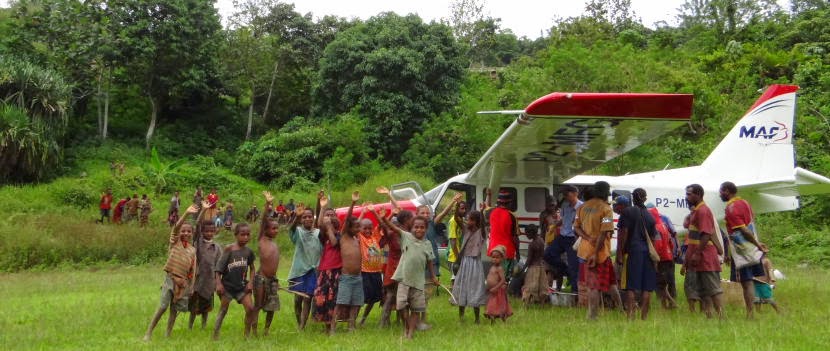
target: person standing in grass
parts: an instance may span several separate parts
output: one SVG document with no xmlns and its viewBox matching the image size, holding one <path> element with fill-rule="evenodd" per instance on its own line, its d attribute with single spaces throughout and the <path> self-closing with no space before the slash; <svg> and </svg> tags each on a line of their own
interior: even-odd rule
<svg viewBox="0 0 830 351">
<path fill-rule="evenodd" d="M 631 193 L 634 205 L 623 210 L 619 218 L 619 234 L 618 249 L 616 259 L 622 266 L 622 276 L 620 282 L 620 287 L 627 292 L 626 303 L 626 310 L 629 320 L 636 319 L 636 309 L 640 310 L 640 318 L 646 321 L 650 306 L 651 293 L 656 289 L 657 281 L 657 273 L 656 269 L 658 262 L 653 262 L 649 255 L 648 239 L 657 240 L 657 232 L 655 228 L 655 220 L 645 207 L 646 193 L 644 189 L 638 188 Z"/>
<path fill-rule="evenodd" d="M 107 223 L 110 223 L 110 211 L 112 204 L 113 197 L 111 189 L 108 188 L 105 193 L 102 194 L 99 204 L 100 214 L 101 218 L 96 222 L 103 224 L 105 218 L 107 219 Z"/>
<path fill-rule="evenodd" d="M 459 319 L 463 320 L 466 307 L 472 307 L 476 324 L 480 323 L 480 307 L 486 305 L 487 293 L 485 286 L 485 276 L 480 256 L 485 240 L 483 229 L 482 216 L 480 212 L 474 210 L 467 213 L 462 233 L 459 237 L 461 241 L 457 257 L 460 261 L 460 265 L 452 291 L 456 299 L 455 303 L 459 309 Z"/>
<path fill-rule="evenodd" d="M 453 205 L 454 209 L 453 214 L 450 218 L 447 228 L 448 238 L 447 260 L 450 266 L 451 274 L 450 288 L 452 289 L 462 261 L 460 246 L 462 242 L 462 238 L 464 226 L 464 222 L 467 214 L 467 204 L 463 201 L 454 202 Z"/>
<path fill-rule="evenodd" d="M 230 202 L 228 202 L 225 209 L 223 223 L 226 230 L 231 230 L 233 223 L 233 204 Z"/>
<path fill-rule="evenodd" d="M 223 320 L 227 313 L 231 300 L 243 305 L 245 310 L 244 329 L 244 336 L 249 337 L 256 320 L 256 312 L 251 296 L 253 289 L 255 266 L 255 254 L 247 245 L 250 239 L 250 226 L 245 223 L 238 223 L 235 228 L 234 233 L 236 242 L 225 247 L 222 255 L 215 268 L 216 291 L 221 300 L 221 307 L 216 319 L 213 335 L 213 340 L 218 340 Z M 247 274 L 249 279 L 245 279 Z"/>
<path fill-rule="evenodd" d="M 440 278 L 440 262 L 438 254 L 438 244 L 439 236 L 437 232 L 437 224 L 441 222 L 446 215 L 453 209 L 463 196 L 461 193 L 456 193 L 452 199 L 452 203 L 447 206 L 432 219 L 431 207 L 426 205 L 422 205 L 417 208 L 417 215 L 427 219 L 427 226 L 426 239 L 430 242 L 432 249 L 434 258 L 431 262 L 436 279 Z M 430 298 L 437 288 L 439 284 L 433 284 L 430 281 L 425 287 L 425 300 L 428 306 Z M 432 327 L 427 323 L 427 314 L 425 309 L 420 318 L 420 324 L 416 327 L 420 330 L 427 330 Z"/>
<path fill-rule="evenodd" d="M 299 215 L 291 222 L 289 232 L 290 238 L 295 247 L 291 266 L 288 277 L 289 289 L 307 296 L 295 295 L 294 302 L 294 311 L 299 330 L 304 330 L 311 311 L 312 300 L 317 284 L 317 267 L 320 261 L 322 250 L 322 246 L 319 236 L 319 229 L 314 227 L 314 210 L 310 208 L 297 207 L 297 211 Z"/>
<path fill-rule="evenodd" d="M 313 316 L 315 321 L 325 324 L 325 333 L 332 333 L 337 317 L 335 313 L 338 288 L 343 263 L 339 248 L 341 235 L 340 230 L 340 223 L 333 209 L 327 208 L 328 199 L 322 191 L 317 195 L 322 213 L 318 220 L 318 225 L 321 229 L 320 241 L 323 248 L 318 267 L 317 285 L 314 292 L 314 309 Z"/>
<path fill-rule="evenodd" d="M 524 282 L 522 289 L 522 300 L 527 304 L 542 304 L 546 302 L 548 298 L 548 292 L 547 277 L 542 259 L 545 247 L 544 239 L 538 235 L 538 226 L 532 224 L 525 227 L 525 234 L 531 241 L 528 247 L 528 253 L 527 260 L 525 265 L 526 271 Z"/>
<path fill-rule="evenodd" d="M 170 201 L 170 205 L 168 211 L 168 222 L 171 227 L 178 221 L 179 215 L 180 200 L 178 191 L 176 191 Z"/>
<path fill-rule="evenodd" d="M 133 220 L 137 220 L 138 218 L 139 203 L 140 201 L 136 192 L 129 201 L 125 204 L 125 208 L 127 212 L 127 215 L 124 222 L 129 222 Z"/>
<path fill-rule="evenodd" d="M 753 212 L 751 207 L 748 202 L 737 195 L 737 187 L 734 183 L 727 181 L 720 186 L 719 195 L 722 201 L 726 202 L 724 218 L 727 226 L 730 240 L 737 241 L 747 241 L 765 253 L 768 251 L 766 246 L 758 241 L 752 228 Z M 742 288 L 746 311 L 746 316 L 749 320 L 753 318 L 753 306 L 755 298 L 755 288 L 753 282 L 756 277 L 761 277 L 765 275 L 763 266 L 760 262 L 756 264 L 740 268 L 735 267 L 734 260 L 730 260 L 731 269 L 730 280 L 735 281 L 740 283 Z"/>
<path fill-rule="evenodd" d="M 151 202 L 147 195 L 143 194 L 142 198 L 139 204 L 140 212 L 140 222 L 139 220 L 140 227 L 146 227 L 149 221 L 149 215 L 152 210 Z"/>
<path fill-rule="evenodd" d="M 501 319 L 504 321 L 511 316 L 513 312 L 508 300 L 507 291 L 507 281 L 505 276 L 505 272 L 501 264 L 505 256 L 506 248 L 502 245 L 498 245 L 490 251 L 492 263 L 486 279 L 486 284 L 488 291 L 488 296 L 485 316 L 491 320 L 491 324 L 495 322 L 495 319 Z"/>
<path fill-rule="evenodd" d="M 259 217 L 260 214 L 258 209 L 255 204 L 251 208 L 246 215 L 246 220 L 251 223 L 253 223 L 257 221 Z"/>
<path fill-rule="evenodd" d="M 592 197 L 580 207 L 573 226 L 577 235 L 582 238 L 581 243 L 577 251 L 579 257 L 583 257 L 586 261 L 583 265 L 584 281 L 588 291 L 587 295 L 588 301 L 588 319 L 597 319 L 601 293 L 611 292 L 617 306 L 621 305 L 617 287 L 616 276 L 614 270 L 614 265 L 610 257 L 610 240 L 614 230 L 613 217 L 613 212 L 610 205 L 607 201 L 610 191 L 610 185 L 606 182 L 600 181 L 595 183 L 592 192 Z"/>
<path fill-rule="evenodd" d="M 207 202 L 209 203 L 209 207 L 205 213 L 206 218 L 210 220 L 215 221 L 219 216 L 219 207 L 218 209 L 220 199 L 215 188 L 212 188 L 210 192 L 207 197 Z"/>
<path fill-rule="evenodd" d="M 356 320 L 360 307 L 365 303 L 361 270 L 362 266 L 362 257 L 360 245 L 360 225 L 358 219 L 352 216 L 354 206 L 359 199 L 359 194 L 356 190 L 352 195 L 352 202 L 344 220 L 343 230 L 345 234 L 340 237 L 339 244 L 340 254 L 342 261 L 342 273 L 339 278 L 336 302 L 335 316 L 348 315 L 349 331 L 356 330 Z M 333 333 L 336 329 L 336 322 L 334 319 L 329 333 Z M 331 232 L 330 224 L 326 224 L 326 233 Z"/>
<path fill-rule="evenodd" d="M 393 310 L 397 310 L 396 305 L 398 282 L 392 278 L 400 262 L 402 256 L 401 239 L 400 235 L 390 227 L 386 225 L 386 221 L 380 219 L 380 217 L 387 217 L 382 209 L 380 215 L 376 214 L 385 233 L 380 246 L 388 246 L 388 255 L 383 277 L 384 297 L 384 301 L 380 324 L 381 327 L 388 327 L 390 324 L 391 314 Z M 411 211 L 405 210 L 399 212 L 394 202 L 391 205 L 393 218 L 389 221 L 395 223 L 402 228 L 411 230 L 412 224 L 414 220 L 414 215 Z M 401 314 L 397 314 L 399 320 Z"/>
<path fill-rule="evenodd" d="M 258 247 L 260 259 L 260 267 L 255 277 L 254 288 L 255 307 L 257 316 L 260 310 L 266 312 L 266 319 L 263 333 L 266 337 L 269 333 L 274 313 L 280 309 L 280 303 L 278 294 L 279 284 L 276 276 L 278 269 L 280 254 L 279 248 L 274 239 L 278 233 L 279 227 L 277 221 L 264 216 L 260 226 L 258 241 Z M 273 196 L 266 190 L 263 194 L 267 205 L 273 202 Z M 253 332 L 256 336 L 257 322 L 253 323 Z"/>
<path fill-rule="evenodd" d="M 124 212 L 125 206 L 125 205 L 129 200 L 130 202 L 130 198 L 129 196 L 124 199 L 120 200 L 117 204 L 116 202 L 115 208 L 113 212 L 113 223 L 120 224 L 122 223 L 122 216 Z"/>
<path fill-rule="evenodd" d="M 363 285 L 364 301 L 365 306 L 360 323 L 361 326 L 365 324 L 366 319 L 376 303 L 381 302 L 383 298 L 383 283 L 382 273 L 383 267 L 383 257 L 379 243 L 383 233 L 379 228 L 375 229 L 371 220 L 364 218 L 360 220 L 360 233 L 359 238 L 361 253 L 361 273 Z M 367 212 L 364 208 L 361 216 Z"/>
<path fill-rule="evenodd" d="M 435 258 L 430 242 L 425 239 L 429 220 L 421 216 L 416 216 L 412 222 L 412 234 L 406 231 L 391 222 L 383 216 L 375 216 L 400 236 L 402 256 L 392 279 L 398 282 L 396 298 L 396 306 L 405 324 L 405 338 L 411 339 L 419 322 L 419 313 L 426 312 L 426 300 L 424 295 L 425 273 L 424 267 L 426 267 L 432 282 L 437 286 L 439 282 L 434 272 L 435 267 L 432 263 Z M 374 207 L 370 205 L 368 209 L 374 213 Z"/>
<path fill-rule="evenodd" d="M 686 199 L 693 212 L 689 215 L 688 234 L 688 244 L 685 259 L 685 276 L 684 286 L 687 297 L 695 297 L 701 299 L 702 309 L 708 318 L 713 317 L 712 307 L 721 319 L 723 318 L 722 303 L 722 290 L 720 282 L 720 273 L 721 269 L 717 249 L 713 241 L 713 236 L 716 232 L 714 218 L 710 209 L 703 200 L 704 190 L 699 184 L 692 184 L 686 187 Z M 694 306 L 690 303 L 690 310 Z"/>
<path fill-rule="evenodd" d="M 193 242 L 196 249 L 197 257 L 197 270 L 193 293 L 189 300 L 189 307 L 190 315 L 188 327 L 192 329 L 197 316 L 201 315 L 202 329 L 206 328 L 207 321 L 209 312 L 213 311 L 214 297 L 216 287 L 214 269 L 220 258 L 222 253 L 222 249 L 220 245 L 214 242 L 213 239 L 217 230 L 214 223 L 209 221 L 202 221 L 197 227 Z M 208 206 L 201 206 L 201 212 L 205 210 Z M 187 214 L 181 217 L 185 218 Z M 197 217 L 201 217 L 201 213 Z"/>
<path fill-rule="evenodd" d="M 151 320 L 144 337 L 144 341 L 150 341 L 153 331 L 164 312 L 169 308 L 170 312 L 166 332 L 166 336 L 170 337 L 178 312 L 188 311 L 188 298 L 191 289 L 196 268 L 196 250 L 190 243 L 193 231 L 193 226 L 185 221 L 183 216 L 172 229 L 168 242 L 168 257 L 164 269 L 166 276 L 162 288 L 160 304 Z M 190 206 L 186 211 L 191 214 L 198 213 L 196 206 Z"/>
</svg>

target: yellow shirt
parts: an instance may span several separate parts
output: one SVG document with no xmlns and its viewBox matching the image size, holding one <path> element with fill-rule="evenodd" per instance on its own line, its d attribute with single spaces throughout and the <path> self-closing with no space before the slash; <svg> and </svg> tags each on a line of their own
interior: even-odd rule
<svg viewBox="0 0 830 351">
<path fill-rule="evenodd" d="M 595 253 L 596 249 L 592 242 L 603 232 L 613 232 L 614 227 L 613 220 L 613 212 L 610 205 L 606 201 L 599 199 L 591 199 L 583 204 L 579 209 L 574 224 L 575 227 L 579 227 L 586 235 L 590 237 L 590 241 L 583 238 L 576 254 L 581 258 L 587 259 L 592 257 Z M 597 257 L 598 262 L 603 262 L 610 257 L 611 234 L 606 236 L 604 244 Z"/>
<path fill-rule="evenodd" d="M 461 242 L 460 237 L 458 234 L 461 229 L 454 216 L 452 216 L 449 221 L 448 226 L 448 239 L 455 239 L 455 247 L 457 251 L 460 246 Z M 457 259 L 451 247 L 448 250 L 448 262 L 456 262 Z"/>
</svg>

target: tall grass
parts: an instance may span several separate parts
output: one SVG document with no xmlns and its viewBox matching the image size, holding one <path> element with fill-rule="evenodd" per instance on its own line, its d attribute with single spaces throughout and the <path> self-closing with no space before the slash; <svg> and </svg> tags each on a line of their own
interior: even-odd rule
<svg viewBox="0 0 830 351">
<path fill-rule="evenodd" d="M 191 202 L 193 191 L 197 185 L 201 185 L 206 194 L 211 187 L 217 187 L 222 208 L 229 202 L 234 204 L 234 222 L 241 223 L 252 205 L 256 204 L 261 210 L 264 200 L 261 194 L 262 190 L 271 190 L 276 198 L 287 203 L 289 199 L 312 206 L 316 203 L 316 192 L 320 189 L 327 189 L 329 185 L 321 184 L 319 189 L 290 189 L 284 191 L 267 187 L 235 175 L 205 157 L 196 157 L 180 168 L 170 181 L 171 185 L 166 193 L 154 194 L 155 186 L 145 178 L 140 164 L 145 158 L 142 151 L 115 145 L 99 155 L 80 148 L 74 155 L 74 166 L 69 175 L 44 184 L 16 186 L 5 186 L 0 189 L 6 220 L 0 222 L 0 271 L 12 272 L 27 269 L 41 269 L 63 265 L 83 266 L 106 262 L 135 265 L 165 258 L 166 239 L 170 230 L 166 223 L 166 215 L 173 189 L 180 190 L 182 213 Z M 98 203 L 101 193 L 108 188 L 112 188 L 115 200 L 134 194 L 149 194 L 154 209 L 147 228 L 139 228 L 136 222 L 124 225 L 95 224 L 95 220 L 99 218 Z M 409 180 L 418 180 L 427 191 L 433 184 L 430 179 L 422 177 L 411 171 L 386 170 L 373 176 L 364 183 L 330 195 L 334 206 L 346 206 L 350 200 L 352 191 L 359 190 L 365 201 L 387 201 L 373 190 L 379 185 L 387 186 Z M 109 168 L 109 161 L 127 163 L 124 175 L 114 175 Z M 291 246 L 285 234 L 279 240 L 284 240 L 285 255 L 291 254 Z M 228 234 L 224 239 L 220 234 L 219 242 L 230 243 L 233 239 Z M 255 234 L 259 227 L 255 225 L 253 229 Z"/>
</svg>

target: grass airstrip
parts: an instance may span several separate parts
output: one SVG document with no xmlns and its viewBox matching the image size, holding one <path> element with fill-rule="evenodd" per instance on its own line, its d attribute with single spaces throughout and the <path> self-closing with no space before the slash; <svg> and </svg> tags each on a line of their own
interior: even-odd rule
<svg viewBox="0 0 830 351">
<path fill-rule="evenodd" d="M 271 335 L 245 340 L 242 334 L 242 307 L 233 303 L 218 342 L 210 339 L 215 312 L 211 314 L 207 330 L 187 329 L 187 314 L 181 314 L 170 339 L 164 336 L 166 316 L 162 318 L 150 343 L 141 340 L 151 315 L 158 305 L 159 288 L 163 275 L 160 263 L 136 266 L 104 266 L 82 269 L 59 269 L 41 272 L 27 271 L 0 275 L 0 296 L 4 297 L 0 311 L 0 350 L 31 350 L 54 349 L 77 350 L 358 350 L 416 349 L 433 350 L 540 350 L 544 349 L 643 350 L 812 350 L 825 349 L 830 342 L 830 329 L 828 325 L 830 294 L 830 272 L 806 267 L 780 267 L 788 278 L 778 282 L 774 295 L 784 311 L 778 316 L 767 306 L 754 320 L 745 320 L 740 304 L 728 305 L 726 320 L 707 320 L 700 314 L 690 314 L 682 301 L 680 309 L 669 311 L 654 308 L 649 320 L 629 322 L 619 312 L 604 311 L 598 321 L 585 321 L 585 310 L 550 306 L 525 308 L 518 300 L 512 300 L 515 314 L 505 323 L 474 325 L 469 311 L 465 322 L 459 322 L 456 308 L 450 305 L 446 293 L 432 299 L 429 306 L 429 317 L 433 330 L 416 334 L 414 340 L 402 340 L 400 328 L 382 329 L 376 327 L 380 311 L 373 311 L 367 325 L 350 334 L 342 324 L 336 336 L 324 336 L 319 325 L 311 324 L 304 332 L 297 331 L 293 313 L 293 296 L 281 292 L 282 310 L 276 315 Z M 284 261 L 281 270 L 284 276 L 289 264 Z"/>
</svg>

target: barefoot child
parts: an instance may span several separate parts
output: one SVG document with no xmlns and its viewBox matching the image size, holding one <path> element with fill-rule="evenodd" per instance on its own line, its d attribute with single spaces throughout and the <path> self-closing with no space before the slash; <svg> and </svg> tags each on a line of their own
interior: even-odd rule
<svg viewBox="0 0 830 351">
<path fill-rule="evenodd" d="M 460 261 L 460 265 L 452 291 L 459 309 L 459 319 L 463 319 L 466 307 L 473 307 L 476 324 L 480 323 L 480 307 L 486 305 L 487 299 L 487 294 L 484 282 L 485 278 L 482 263 L 480 258 L 485 239 L 482 227 L 482 216 L 480 212 L 473 210 L 467 215 L 461 238 L 461 243 L 458 250 Z"/>
<path fill-rule="evenodd" d="M 216 230 L 214 223 L 209 221 L 203 221 L 197 228 L 193 246 L 196 248 L 197 258 L 197 270 L 193 293 L 190 298 L 189 305 L 190 314 L 189 323 L 189 329 L 192 329 L 197 315 L 201 315 L 202 329 L 206 327 L 209 312 L 213 310 L 213 303 L 216 286 L 214 270 L 222 252 L 221 246 L 213 241 Z M 206 209 L 207 202 L 204 202 L 200 212 Z M 198 214 L 197 218 L 201 217 L 202 213 Z M 188 214 L 181 217 L 185 218 Z"/>
<path fill-rule="evenodd" d="M 490 256 L 493 261 L 486 279 L 487 288 L 489 293 L 486 312 L 485 316 L 493 323 L 496 318 L 500 318 L 504 321 L 513 314 L 509 303 L 506 291 L 507 284 L 504 271 L 501 265 L 502 261 L 505 256 L 506 249 L 503 245 L 499 245 L 491 250 Z"/>
<path fill-rule="evenodd" d="M 383 279 L 382 275 L 383 267 L 383 256 L 379 242 L 384 234 L 379 226 L 375 229 L 372 221 L 364 218 L 360 220 L 360 230 L 361 266 L 361 274 L 363 282 L 364 299 L 365 307 L 360 323 L 361 327 L 364 324 L 375 303 L 381 302 L 383 298 Z M 367 212 L 365 209 L 361 215 Z"/>
<path fill-rule="evenodd" d="M 280 254 L 278 246 L 274 241 L 278 231 L 278 222 L 274 219 L 263 216 L 258 238 L 258 246 L 260 261 L 260 266 L 254 280 L 254 292 L 256 313 L 258 318 L 258 311 L 262 310 L 266 312 L 266 318 L 264 330 L 264 335 L 268 336 L 275 311 L 279 311 L 280 305 L 278 294 L 279 285 L 276 275 L 278 268 Z M 273 198 L 268 191 L 263 192 L 266 201 L 266 205 L 273 203 Z M 253 332 L 256 336 L 257 326 L 256 318 L 253 325 Z"/>
<path fill-rule="evenodd" d="M 408 232 L 392 223 L 383 216 L 375 216 L 381 218 L 385 225 L 399 234 L 401 239 L 402 257 L 392 279 L 398 282 L 396 298 L 396 306 L 405 324 L 405 338 L 411 339 L 419 322 L 419 313 L 426 312 L 426 305 L 424 293 L 425 279 L 424 268 L 426 265 L 431 280 L 435 285 L 439 284 L 434 271 L 435 267 L 431 263 L 435 259 L 430 242 L 425 239 L 429 219 L 418 216 L 412 222 L 413 233 Z M 374 213 L 374 208 L 370 205 L 368 209 Z"/>
<path fill-rule="evenodd" d="M 235 300 L 245 308 L 244 333 L 245 337 L 249 337 L 252 327 L 256 320 L 256 312 L 251 297 L 253 286 L 255 267 L 255 255 L 251 249 L 246 246 L 250 239 L 250 226 L 245 223 L 240 223 L 235 226 L 234 234 L 236 242 L 225 247 L 224 251 L 215 269 L 216 290 L 221 300 L 221 307 L 216 319 L 213 336 L 213 340 L 218 340 L 223 320 L 228 310 L 231 300 Z M 245 279 L 247 274 L 250 280 Z"/>
<path fill-rule="evenodd" d="M 765 275 L 754 279 L 755 298 L 754 302 L 756 311 L 760 312 L 761 304 L 769 304 L 774 309 L 776 313 L 780 313 L 776 302 L 773 297 L 773 289 L 775 281 L 774 272 L 771 262 L 765 253 L 761 260 Z"/>
<path fill-rule="evenodd" d="M 291 240 L 295 247 L 292 263 L 288 278 L 290 290 L 304 294 L 308 296 L 294 295 L 294 311 L 299 330 L 304 330 L 311 311 L 312 295 L 313 297 L 317 284 L 317 267 L 320 261 L 322 250 L 322 246 L 319 235 L 319 229 L 314 227 L 314 211 L 310 208 L 306 209 L 299 205 L 297 209 L 298 216 L 293 220 L 289 231 Z M 298 227 L 298 220 L 301 225 Z"/>
<path fill-rule="evenodd" d="M 398 266 L 402 255 L 400 235 L 390 227 L 386 226 L 379 216 L 386 217 L 386 211 L 381 209 L 379 213 L 374 215 L 378 218 L 382 229 L 385 233 L 381 240 L 380 245 L 388 248 L 387 262 L 384 268 L 383 279 L 383 290 L 384 298 L 383 307 L 380 324 L 381 328 L 390 326 L 391 312 L 397 310 L 395 305 L 397 292 L 397 282 L 392 277 Z M 405 210 L 395 214 L 397 209 L 393 207 L 393 220 L 403 228 L 411 228 L 414 217 L 413 213 Z M 397 315 L 398 323 L 400 320 L 400 314 Z"/>
<path fill-rule="evenodd" d="M 401 259 L 400 235 L 384 224 L 380 217 L 386 217 L 387 213 L 384 209 L 380 209 L 377 213 L 372 212 L 378 220 L 379 228 L 384 234 L 380 240 L 379 245 L 387 249 L 387 254 L 386 263 L 383 268 L 383 298 L 381 319 L 379 324 L 382 328 L 390 326 L 391 313 L 395 308 L 395 304 L 397 289 L 397 282 L 391 279 Z M 414 216 L 410 211 L 399 211 L 396 201 L 387 188 L 383 186 L 376 187 L 377 193 L 387 195 L 390 201 L 390 208 L 389 215 L 396 218 L 394 220 L 405 229 L 410 230 Z M 397 315 L 398 321 L 400 320 L 400 315 Z"/>
<path fill-rule="evenodd" d="M 358 236 L 360 231 L 360 225 L 356 218 L 352 216 L 353 207 L 359 199 L 359 194 L 356 190 L 352 195 L 352 202 L 344 221 L 344 229 L 345 235 L 341 236 L 339 245 L 342 262 L 342 273 L 339 278 L 335 312 L 335 316 L 339 316 L 348 312 L 348 316 L 349 330 L 352 331 L 356 329 L 355 320 L 360 308 L 364 302 L 363 283 L 361 273 L 361 265 L 362 261 L 360 244 Z M 336 318 L 331 321 L 330 333 L 334 333 L 336 329 Z"/>
<path fill-rule="evenodd" d="M 318 268 L 317 285 L 314 292 L 314 320 L 325 324 L 325 333 L 334 333 L 333 327 L 337 317 L 334 313 L 336 306 L 336 299 L 338 292 L 338 285 L 342 267 L 342 260 L 339 247 L 341 235 L 339 231 L 340 225 L 334 210 L 327 208 L 328 200 L 325 194 L 321 191 L 317 197 L 323 214 L 318 220 L 321 231 L 320 240 L 323 248 Z"/>
<path fill-rule="evenodd" d="M 170 235 L 168 243 L 168 258 L 164 268 L 166 277 L 161 289 L 161 299 L 159 307 L 152 318 L 144 337 L 144 341 L 149 341 L 154 328 L 165 311 L 170 307 L 166 336 L 170 336 L 178 312 L 187 311 L 189 290 L 192 286 L 196 265 L 196 249 L 190 244 L 193 228 L 189 223 L 184 223 L 186 217 L 182 217 L 172 229 Z M 190 206 L 186 212 L 194 215 L 197 211 L 197 206 Z"/>
<path fill-rule="evenodd" d="M 543 304 L 548 298 L 547 278 L 542 259 L 544 252 L 545 245 L 544 240 L 538 234 L 538 226 L 531 224 L 526 227 L 525 234 L 531 241 L 528 248 L 528 254 L 526 264 L 526 271 L 524 285 L 522 288 L 522 300 L 527 304 Z"/>
</svg>

